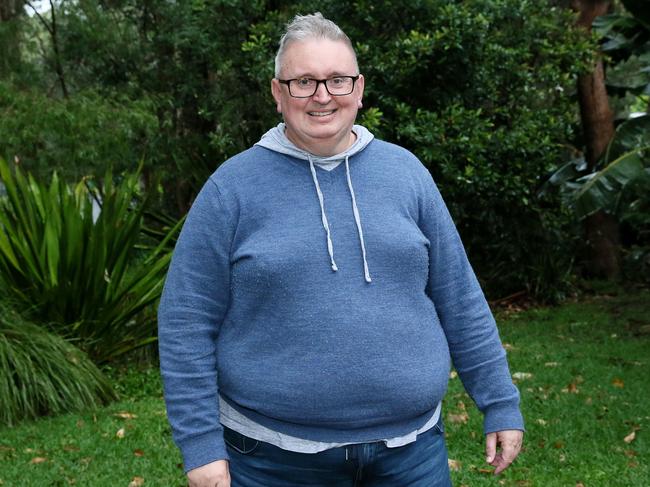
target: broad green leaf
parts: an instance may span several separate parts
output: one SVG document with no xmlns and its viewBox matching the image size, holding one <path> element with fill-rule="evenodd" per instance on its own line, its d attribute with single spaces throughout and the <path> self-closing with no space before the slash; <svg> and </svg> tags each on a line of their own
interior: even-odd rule
<svg viewBox="0 0 650 487">
<path fill-rule="evenodd" d="M 599 172 L 589 175 L 581 189 L 576 192 L 575 199 L 576 212 L 579 218 L 583 218 L 599 210 L 603 210 L 613 213 L 615 212 L 623 189 L 629 183 L 643 174 L 644 166 L 637 150 L 625 154 L 609 164 Z"/>
<path fill-rule="evenodd" d="M 628 12 L 630 12 L 636 20 L 640 22 L 649 32 L 650 30 L 650 9 L 647 0 L 622 0 L 622 2 Z"/>
<path fill-rule="evenodd" d="M 603 162 L 605 165 L 627 152 L 644 147 L 650 146 L 650 115 L 643 116 L 629 119 L 618 126 L 614 136 L 607 149 Z"/>
</svg>

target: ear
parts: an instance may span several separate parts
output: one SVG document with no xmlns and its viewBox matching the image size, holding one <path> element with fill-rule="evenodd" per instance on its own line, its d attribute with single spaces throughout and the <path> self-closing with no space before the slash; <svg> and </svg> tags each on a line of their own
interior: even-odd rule
<svg viewBox="0 0 650 487">
<path fill-rule="evenodd" d="M 365 80 L 364 76 L 360 74 L 358 79 L 355 85 L 355 95 L 357 98 L 357 104 L 358 108 L 362 108 L 362 101 L 365 85 Z"/>
<path fill-rule="evenodd" d="M 275 100 L 276 104 L 276 109 L 278 113 L 282 113 L 282 108 L 281 104 L 282 96 L 282 89 L 281 85 L 275 77 L 271 81 L 271 89 L 272 95 Z"/>
</svg>

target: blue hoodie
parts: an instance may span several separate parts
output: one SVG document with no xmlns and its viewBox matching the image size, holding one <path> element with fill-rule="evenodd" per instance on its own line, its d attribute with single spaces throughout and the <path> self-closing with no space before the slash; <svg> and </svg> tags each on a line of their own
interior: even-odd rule
<svg viewBox="0 0 650 487">
<path fill-rule="evenodd" d="M 187 470 L 227 457 L 219 418 L 218 395 L 245 417 L 270 429 L 299 438 L 325 442 L 360 442 L 402 436 L 425 425 L 446 392 L 451 357 L 464 385 L 484 415 L 484 432 L 523 428 L 518 392 L 512 381 L 494 321 L 444 203 L 426 168 L 407 150 L 375 139 L 330 172 L 302 159 L 256 145 L 226 162 L 208 179 L 190 211 L 175 250 L 159 309 L 160 357 L 168 414 L 175 440 L 183 454 Z"/>
</svg>

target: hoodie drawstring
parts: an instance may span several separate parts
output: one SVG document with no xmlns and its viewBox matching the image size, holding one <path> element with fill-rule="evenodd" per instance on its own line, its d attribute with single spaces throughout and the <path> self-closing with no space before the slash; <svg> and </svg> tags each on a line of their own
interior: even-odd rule
<svg viewBox="0 0 650 487">
<path fill-rule="evenodd" d="M 327 245 L 329 254 L 331 261 L 331 266 L 333 271 L 337 271 L 338 269 L 335 262 L 333 252 L 333 247 L 330 230 L 324 207 L 324 202 L 323 197 L 318 181 L 314 165 L 310 156 L 309 161 L 313 180 L 315 185 L 319 201 L 321 210 L 322 223 L 325 229 L 327 237 Z"/>
<path fill-rule="evenodd" d="M 347 180 L 352 202 L 354 217 L 358 232 L 362 252 L 365 282 L 371 283 L 371 278 L 367 262 L 365 244 L 361 225 L 360 216 L 358 209 L 350 175 L 348 156 L 346 156 L 345 160 Z M 323 226 L 326 232 L 328 253 L 330 257 L 332 270 L 337 272 L 338 268 L 335 262 L 333 252 L 333 247 L 330 230 L 324 207 L 324 199 L 317 177 L 315 168 L 311 157 L 308 157 L 312 176 L 317 193 L 320 205 Z"/>
<path fill-rule="evenodd" d="M 359 238 L 362 251 L 363 260 L 364 268 L 364 275 L 366 282 L 371 283 L 371 278 L 368 267 L 366 256 L 365 242 L 364 241 L 359 212 L 358 209 L 350 175 L 348 156 L 346 156 L 345 160 L 347 180 L 349 189 L 351 196 L 353 208 L 353 212 L 358 231 Z"/>
</svg>

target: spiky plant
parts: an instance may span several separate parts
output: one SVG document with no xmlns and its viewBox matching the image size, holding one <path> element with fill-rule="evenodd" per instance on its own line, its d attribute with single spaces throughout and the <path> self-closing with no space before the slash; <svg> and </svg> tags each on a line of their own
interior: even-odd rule
<svg viewBox="0 0 650 487">
<path fill-rule="evenodd" d="M 73 186 L 66 184 L 54 174 L 48 186 L 23 173 L 19 166 L 12 168 L 0 158 L 0 178 L 6 189 L 6 197 L 0 197 L 0 282 L 9 294 L 38 322 L 47 322 L 61 335 L 79 340 L 81 345 L 96 361 L 103 362 L 155 340 L 155 324 L 152 313 L 142 313 L 159 298 L 171 252 L 166 242 L 178 231 L 180 221 L 156 247 L 140 248 L 146 199 L 140 197 L 138 174 L 125 175 L 116 185 L 111 174 L 107 174 L 101 185 L 88 178 Z"/>
<path fill-rule="evenodd" d="M 33 323 L 27 321 L 5 303 L 0 302 L 0 424 L 11 426 L 22 419 L 29 419 L 48 414 L 54 414 L 97 407 L 115 398 L 115 394 L 107 380 L 86 354 L 64 339 Z"/>
</svg>

